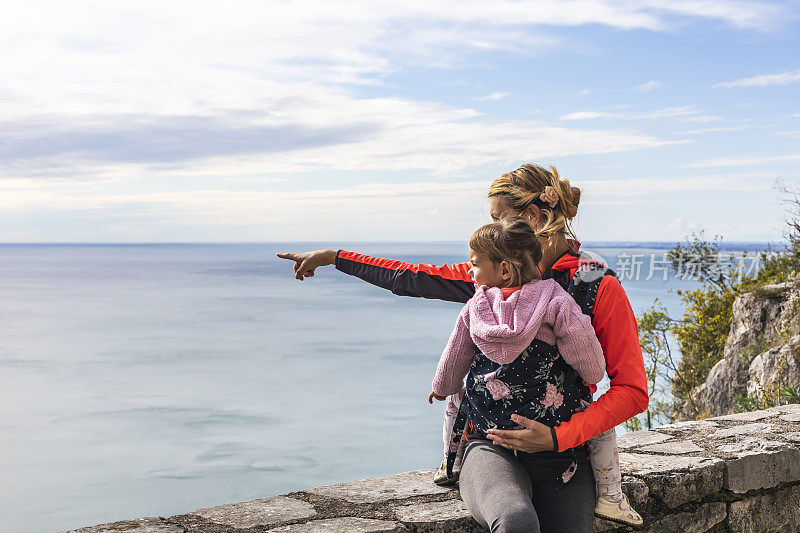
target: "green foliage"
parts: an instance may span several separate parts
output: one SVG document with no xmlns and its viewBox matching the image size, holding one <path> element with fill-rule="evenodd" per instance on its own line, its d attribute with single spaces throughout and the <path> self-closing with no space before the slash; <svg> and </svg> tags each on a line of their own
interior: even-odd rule
<svg viewBox="0 0 800 533">
<path fill-rule="evenodd" d="M 676 322 L 672 331 L 680 347 L 681 359 L 677 366 L 673 387 L 673 393 L 677 402 L 691 401 L 690 396 L 691 390 L 704 382 L 710 370 L 723 356 L 724 348 L 731 324 L 733 302 L 740 292 L 737 286 L 722 288 L 706 285 L 691 291 L 677 291 L 686 308 L 683 318 L 680 322 Z"/>
<path fill-rule="evenodd" d="M 750 396 L 744 396 L 740 394 L 735 396 L 735 400 L 737 404 L 736 412 L 748 412 L 762 409 L 758 398 Z"/>
<path fill-rule="evenodd" d="M 642 429 L 642 423 L 639 416 L 635 416 L 624 422 L 624 426 L 627 430 L 631 432 L 638 431 Z"/>
<path fill-rule="evenodd" d="M 795 404 L 800 403 L 800 389 L 793 387 L 790 385 L 785 385 L 779 388 L 779 396 L 781 400 L 788 404 Z"/>
<path fill-rule="evenodd" d="M 765 409 L 779 405 L 793 404 L 800 403 L 800 391 L 796 388 L 790 385 L 784 385 L 770 390 L 762 390 L 760 395 L 750 396 L 737 395 L 735 399 L 737 405 L 736 412 L 745 412 Z"/>
</svg>

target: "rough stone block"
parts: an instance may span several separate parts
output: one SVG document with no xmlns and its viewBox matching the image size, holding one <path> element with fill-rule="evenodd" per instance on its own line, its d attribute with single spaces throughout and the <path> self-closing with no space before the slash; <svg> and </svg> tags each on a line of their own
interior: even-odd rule
<svg viewBox="0 0 800 533">
<path fill-rule="evenodd" d="M 788 433 L 784 433 L 779 436 L 781 436 L 786 439 L 792 442 L 796 442 L 800 443 L 800 432 L 790 432 Z"/>
<path fill-rule="evenodd" d="M 668 435 L 654 431 L 639 431 L 625 434 L 618 437 L 618 447 L 621 449 L 628 449 L 643 445 L 661 442 L 674 438 L 670 435 Z"/>
<path fill-rule="evenodd" d="M 727 515 L 727 509 L 725 504 L 720 502 L 713 502 L 700 506 L 695 512 L 685 512 L 669 515 L 658 520 L 650 524 L 646 523 L 645 525 L 647 533 L 661 533 L 670 532 L 693 533 L 703 533 L 708 531 L 716 525 L 724 521 Z"/>
<path fill-rule="evenodd" d="M 728 515 L 728 526 L 733 533 L 761 533 L 791 531 L 800 531 L 800 486 L 794 486 L 773 493 L 757 495 L 753 497 L 731 503 Z"/>
<path fill-rule="evenodd" d="M 651 455 L 628 453 L 620 453 L 620 462 L 623 473 L 638 477 L 646 482 L 651 496 L 658 498 L 669 507 L 675 507 L 691 501 L 696 501 L 716 492 L 722 488 L 724 464 L 723 460 L 717 458 Z"/>
<path fill-rule="evenodd" d="M 123 532 L 138 533 L 183 533 L 184 529 L 176 525 L 166 524 L 160 517 L 147 517 L 137 519 L 120 521 L 104 524 L 84 527 L 61 533 L 119 533 Z"/>
<path fill-rule="evenodd" d="M 710 418 L 707 420 L 716 421 L 742 421 L 751 422 L 769 418 L 776 415 L 777 413 L 766 410 L 756 411 L 737 413 L 726 415 Z"/>
<path fill-rule="evenodd" d="M 700 420 L 698 421 L 686 421 L 660 426 L 656 428 L 658 431 L 677 432 L 699 432 L 716 429 L 720 426 L 717 423 L 706 420 Z"/>
<path fill-rule="evenodd" d="M 213 507 L 199 509 L 188 514 L 197 515 L 217 524 L 227 525 L 236 528 L 248 528 L 258 526 L 268 526 L 279 525 L 293 520 L 308 518 L 314 516 L 316 512 L 311 504 L 300 500 L 283 496 L 273 497 L 229 504 Z"/>
<path fill-rule="evenodd" d="M 485 531 L 472 517 L 465 504 L 460 500 L 449 500 L 441 502 L 433 502 L 400 506 L 394 509 L 395 517 L 415 532 L 424 533 L 444 533 L 456 531 L 481 533 Z"/>
<path fill-rule="evenodd" d="M 642 509 L 648 504 L 649 488 L 643 480 L 630 476 L 623 476 L 622 483 L 623 492 L 625 493 L 628 498 L 631 505 L 638 510 Z"/>
<path fill-rule="evenodd" d="M 788 443 L 751 438 L 743 441 L 727 445 L 718 446 L 716 450 L 730 457 L 725 459 L 725 473 L 723 487 L 734 492 L 741 493 L 756 489 L 773 487 L 785 482 L 797 481 L 800 477 L 800 450 Z"/>
<path fill-rule="evenodd" d="M 708 438 L 719 439 L 739 436 L 742 435 L 749 435 L 757 433 L 769 433 L 772 429 L 772 425 L 765 423 L 753 423 L 751 424 L 746 424 L 723 429 L 718 430 L 708 436 Z"/>
<path fill-rule="evenodd" d="M 775 410 L 781 413 L 800 413 L 800 403 L 796 403 L 794 404 L 790 404 L 779 406 L 769 409 L 769 411 Z"/>
<path fill-rule="evenodd" d="M 683 441 L 679 441 L 653 444 L 639 448 L 639 451 L 653 452 L 662 454 L 675 455 L 702 452 L 703 449 L 687 439 Z"/>
<path fill-rule="evenodd" d="M 318 520 L 314 520 L 306 523 L 283 526 L 268 530 L 272 533 L 280 532 L 285 533 L 396 533 L 402 532 L 407 533 L 409 530 L 399 522 L 349 517 Z"/>
<path fill-rule="evenodd" d="M 455 489 L 436 485 L 432 482 L 434 470 L 422 470 L 408 472 L 382 478 L 368 479 L 315 488 L 305 492 L 341 499 L 353 503 L 373 503 L 391 500 L 401 500 L 416 496 L 455 493 Z"/>
<path fill-rule="evenodd" d="M 592 532 L 595 533 L 606 533 L 604 532 L 619 530 L 621 525 L 610 521 L 605 520 L 595 517 Z"/>
<path fill-rule="evenodd" d="M 789 422 L 800 422 L 800 412 L 796 413 L 793 413 L 781 415 L 780 418 L 781 420 Z"/>
</svg>

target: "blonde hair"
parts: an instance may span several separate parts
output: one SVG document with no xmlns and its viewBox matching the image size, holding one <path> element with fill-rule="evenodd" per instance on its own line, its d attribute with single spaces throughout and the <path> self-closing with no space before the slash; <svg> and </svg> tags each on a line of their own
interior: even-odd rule
<svg viewBox="0 0 800 533">
<path fill-rule="evenodd" d="M 533 230 L 527 222 L 520 217 L 510 217 L 485 225 L 479 228 L 471 235 L 468 243 L 470 250 L 484 255 L 494 262 L 508 261 L 511 274 L 509 281 L 509 286 L 519 286 L 538 277 L 537 265 L 541 259 L 541 245 Z"/>
<path fill-rule="evenodd" d="M 581 189 L 571 186 L 568 180 L 559 178 L 556 168 L 552 165 L 549 170 L 535 164 L 525 164 L 516 170 L 505 174 L 494 180 L 490 187 L 488 197 L 501 196 L 516 213 L 522 212 L 532 204 L 536 205 L 541 211 L 545 218 L 544 222 L 539 229 L 539 233 L 547 238 L 547 246 L 552 245 L 552 237 L 560 234 L 578 240 L 571 226 L 571 220 L 576 216 L 581 195 Z M 552 186 L 558 197 L 558 204 L 552 208 L 538 198 L 547 186 Z"/>
</svg>

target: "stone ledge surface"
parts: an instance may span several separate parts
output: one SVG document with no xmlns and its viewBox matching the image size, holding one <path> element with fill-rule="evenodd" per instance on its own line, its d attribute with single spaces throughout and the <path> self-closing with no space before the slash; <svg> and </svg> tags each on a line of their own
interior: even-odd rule
<svg viewBox="0 0 800 533">
<path fill-rule="evenodd" d="M 644 530 L 656 533 L 697 532 L 800 533 L 800 405 L 787 405 L 756 412 L 722 416 L 707 420 L 672 424 L 620 437 L 623 489 L 634 506 L 645 518 Z M 168 518 L 150 517 L 122 521 L 76 529 L 70 533 L 255 533 L 276 532 L 299 533 L 324 532 L 360 533 L 375 532 L 475 532 L 484 531 L 471 517 L 455 488 L 439 487 L 432 482 L 434 470 L 428 469 L 310 489 L 289 494 L 205 508 Z M 625 527 L 597 519 L 593 531 L 628 531 Z"/>
</svg>

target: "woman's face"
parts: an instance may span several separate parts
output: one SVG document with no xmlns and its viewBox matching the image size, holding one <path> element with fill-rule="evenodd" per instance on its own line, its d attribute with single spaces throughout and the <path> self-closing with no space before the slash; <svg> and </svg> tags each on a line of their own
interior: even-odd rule
<svg viewBox="0 0 800 533">
<path fill-rule="evenodd" d="M 539 208 L 534 205 L 530 205 L 526 210 L 521 213 L 514 211 L 507 203 L 504 197 L 500 196 L 493 196 L 489 198 L 490 216 L 493 222 L 495 222 L 506 216 L 510 215 L 521 216 L 526 219 L 533 230 L 538 232 L 537 223 L 539 218 L 540 212 Z M 547 239 L 539 237 L 540 242 L 544 245 Z"/>
<path fill-rule="evenodd" d="M 489 287 L 504 287 L 510 278 L 510 270 L 506 261 L 499 263 L 493 261 L 485 255 L 470 249 L 469 255 L 471 266 L 469 273 L 476 287 L 481 285 L 485 285 Z"/>
<path fill-rule="evenodd" d="M 511 209 L 508 205 L 504 197 L 500 196 L 493 196 L 489 198 L 490 216 L 493 222 L 495 222 L 507 215 L 511 213 Z"/>
<path fill-rule="evenodd" d="M 539 213 L 539 209 L 534 205 L 529 206 L 521 213 L 513 210 L 507 203 L 503 196 L 493 196 L 489 198 L 490 216 L 493 222 L 495 222 L 506 216 L 512 215 L 515 216 L 521 216 L 526 219 L 534 230 L 536 230 L 535 225 L 538 219 Z"/>
</svg>

